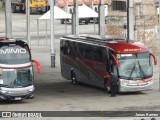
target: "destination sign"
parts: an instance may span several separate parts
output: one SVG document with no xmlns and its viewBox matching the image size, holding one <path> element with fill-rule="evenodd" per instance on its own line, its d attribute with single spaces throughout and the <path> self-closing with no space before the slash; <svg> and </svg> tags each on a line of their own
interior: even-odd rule
<svg viewBox="0 0 160 120">
<path fill-rule="evenodd" d="M 2 50 L 4 49 L 0 49 L 0 54 L 14 54 L 21 53 L 22 54 L 27 53 L 26 49 L 20 48 L 12 49 L 14 48 L 10 48 L 6 49 Z"/>
</svg>

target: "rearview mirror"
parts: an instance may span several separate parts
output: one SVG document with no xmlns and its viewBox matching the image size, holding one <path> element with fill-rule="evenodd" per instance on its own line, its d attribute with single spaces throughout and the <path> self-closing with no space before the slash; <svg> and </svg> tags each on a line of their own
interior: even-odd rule
<svg viewBox="0 0 160 120">
<path fill-rule="evenodd" d="M 35 60 L 32 60 L 32 62 L 36 64 L 37 69 L 37 73 L 40 73 L 41 69 L 41 66 L 39 62 Z"/>
<path fill-rule="evenodd" d="M 154 60 L 154 65 L 157 65 L 157 60 L 155 56 L 151 53 L 150 53 Z"/>
</svg>

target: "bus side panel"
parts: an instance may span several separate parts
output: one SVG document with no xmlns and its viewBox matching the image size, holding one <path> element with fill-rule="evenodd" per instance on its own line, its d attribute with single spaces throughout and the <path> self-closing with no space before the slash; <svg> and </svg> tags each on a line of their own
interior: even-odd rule
<svg viewBox="0 0 160 120">
<path fill-rule="evenodd" d="M 76 62 L 79 68 L 78 69 L 76 75 L 80 76 L 79 77 L 77 80 L 77 81 L 88 84 L 89 82 L 89 77 L 88 68 L 86 67 L 86 63 L 85 65 L 82 59 L 83 58 L 77 58 Z"/>
<path fill-rule="evenodd" d="M 70 70 L 71 68 L 69 64 L 67 64 L 67 57 L 63 54 L 61 52 L 60 57 L 61 67 L 61 71 L 62 77 L 63 77 L 70 80 L 71 78 L 71 71 Z"/>
<path fill-rule="evenodd" d="M 78 61 L 77 58 L 76 58 L 72 56 L 61 54 L 61 73 L 63 77 L 70 80 L 71 78 L 71 72 L 75 71 L 73 72 L 75 72 L 77 81 L 80 81 L 82 79 L 81 76 L 80 68 L 77 61 Z"/>
<path fill-rule="evenodd" d="M 67 79 L 71 79 L 71 72 L 73 72 L 74 71 L 76 75 L 76 79 L 79 80 L 81 79 L 81 74 L 78 63 L 76 62 L 78 61 L 77 56 L 76 58 L 73 54 L 73 51 L 76 51 L 76 47 L 75 46 L 73 50 L 73 46 L 70 46 L 74 43 L 70 41 L 61 41 L 61 46 L 64 46 L 62 47 L 61 48 L 60 58 L 61 64 L 61 73 L 63 77 Z"/>
<path fill-rule="evenodd" d="M 105 68 L 106 70 L 105 64 L 99 62 L 87 60 L 84 60 L 84 64 L 88 65 L 87 66 L 87 68 L 86 68 L 88 71 L 87 70 L 88 74 L 88 79 L 87 77 L 88 84 L 92 84 L 91 85 L 99 87 L 104 88 L 104 76 L 106 76 L 106 73 Z"/>
<path fill-rule="evenodd" d="M 77 64 L 79 64 L 82 76 L 82 79 L 79 81 L 81 82 L 92 85 L 99 87 L 103 87 L 104 89 L 104 76 L 106 76 L 106 64 L 102 62 L 98 62 L 102 59 L 103 54 L 102 52 L 106 51 L 106 49 L 101 47 L 97 47 L 95 46 L 82 43 L 79 43 L 78 46 L 78 50 L 80 54 L 79 57 L 80 55 L 80 62 Z M 104 54 L 105 56 L 105 53 Z"/>
</svg>

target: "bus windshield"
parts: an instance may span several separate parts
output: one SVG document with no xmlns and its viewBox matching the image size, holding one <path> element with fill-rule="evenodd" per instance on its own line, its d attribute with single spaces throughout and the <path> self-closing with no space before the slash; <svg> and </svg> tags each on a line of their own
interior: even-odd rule
<svg viewBox="0 0 160 120">
<path fill-rule="evenodd" d="M 33 85 L 33 73 L 32 66 L 28 68 L 9 69 L 4 69 L 0 68 L 0 87 L 14 88 L 21 87 L 25 87 Z"/>
<path fill-rule="evenodd" d="M 8 64 L 6 65 L 11 65 L 20 64 L 29 63 L 31 62 L 31 58 L 30 55 L 29 50 L 26 50 L 28 49 L 24 47 L 24 48 L 18 45 L 15 45 L 11 46 L 4 46 L 0 48 L 0 65 L 3 65 L 1 66 Z"/>
<path fill-rule="evenodd" d="M 118 69 L 119 73 L 119 77 L 123 79 L 130 80 L 143 79 L 148 78 L 152 76 L 153 76 L 153 71 L 151 59 L 150 54 L 149 52 L 144 52 L 146 53 L 129 54 L 117 54 L 117 58 L 119 59 L 120 67 Z"/>
</svg>

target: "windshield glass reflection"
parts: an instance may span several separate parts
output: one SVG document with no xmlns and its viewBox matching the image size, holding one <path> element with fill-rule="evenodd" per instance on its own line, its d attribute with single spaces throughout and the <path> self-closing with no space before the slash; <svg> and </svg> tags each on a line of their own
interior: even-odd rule
<svg viewBox="0 0 160 120">
<path fill-rule="evenodd" d="M 32 67 L 28 67 L 30 68 L 13 69 L 4 69 L 0 68 L 1 75 L 0 78 L 0 87 L 6 87 L 10 88 L 17 87 L 26 87 L 32 85 L 33 85 L 33 74 Z"/>
<path fill-rule="evenodd" d="M 118 54 L 118 56 L 117 56 L 119 60 L 120 66 L 118 69 L 119 70 L 119 74 L 120 78 L 127 79 L 127 80 L 134 79 L 141 79 L 151 77 L 153 74 L 153 70 L 152 66 L 149 52 L 145 52 L 147 53 L 130 54 Z"/>
</svg>

